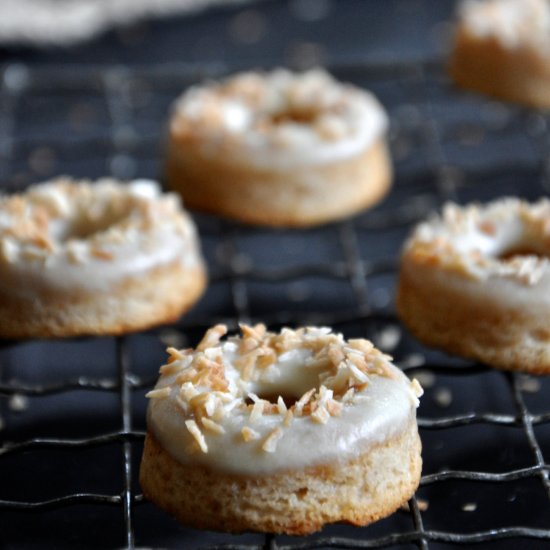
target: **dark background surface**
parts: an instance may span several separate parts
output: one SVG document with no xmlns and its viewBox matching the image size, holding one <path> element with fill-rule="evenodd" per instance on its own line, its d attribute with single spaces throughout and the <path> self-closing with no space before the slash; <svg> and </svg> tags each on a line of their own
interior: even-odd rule
<svg viewBox="0 0 550 550">
<path fill-rule="evenodd" d="M 189 17 L 131 25 L 72 49 L 3 49 L 0 54 L 0 180 L 8 191 L 57 175 L 162 178 L 162 153 L 169 105 L 189 84 L 244 68 L 325 65 L 339 78 L 375 91 L 391 117 L 390 141 L 396 177 L 389 197 L 375 208 L 345 222 L 299 231 L 244 227 L 213 217 L 196 215 L 211 278 L 210 289 L 200 303 L 174 326 L 120 338 L 90 338 L 53 342 L 2 343 L 0 356 L 0 548 L 160 547 L 203 548 L 213 545 L 241 545 L 245 548 L 406 547 L 447 548 L 480 542 L 483 548 L 542 548 L 550 546 L 550 490 L 547 459 L 550 448 L 549 382 L 543 378 L 507 375 L 424 348 L 403 331 L 395 315 L 394 294 L 400 246 L 414 224 L 449 199 L 463 203 L 514 194 L 532 199 L 548 194 L 548 116 L 453 89 L 444 71 L 444 55 L 453 5 L 451 1 L 295 0 L 219 8 Z M 403 511 L 364 529 L 334 525 L 307 539 L 199 532 L 185 528 L 141 498 L 137 477 L 145 422 L 146 394 L 165 358 L 164 346 L 194 344 L 209 325 L 222 320 L 234 328 L 238 320 L 265 321 L 273 330 L 282 325 L 327 324 L 349 336 L 365 336 L 393 355 L 398 364 L 421 378 L 426 390 L 419 412 L 424 462 L 423 483 L 411 505 L 414 513 Z"/>
</svg>

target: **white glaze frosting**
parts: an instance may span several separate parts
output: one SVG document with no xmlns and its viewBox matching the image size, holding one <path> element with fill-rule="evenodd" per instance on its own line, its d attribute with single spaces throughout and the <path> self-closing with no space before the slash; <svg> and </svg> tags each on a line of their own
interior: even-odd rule
<svg viewBox="0 0 550 550">
<path fill-rule="evenodd" d="M 515 48 L 523 44 L 527 44 L 550 49 L 550 2 L 546 0 L 467 0 L 460 5 L 459 13 L 462 20 L 471 32 L 480 37 L 494 36 L 506 47 Z"/>
<path fill-rule="evenodd" d="M 407 266 L 409 275 L 416 275 L 428 285 L 427 275 L 440 284 L 466 290 L 469 295 L 482 297 L 515 307 L 529 308 L 533 312 L 548 310 L 550 306 L 550 200 L 542 199 L 532 204 L 513 198 L 505 198 L 483 205 L 472 205 L 461 207 L 454 204 L 445 205 L 441 216 L 436 215 L 416 228 L 404 247 L 403 264 Z M 425 268 L 417 271 L 416 266 Z"/>
<path fill-rule="evenodd" d="M 158 183 L 147 180 L 137 180 L 124 184 L 105 178 L 94 183 L 85 181 L 76 182 L 67 178 L 59 179 L 31 187 L 23 194 L 3 197 L 0 201 L 0 288 L 14 295 L 31 298 L 43 290 L 92 292 L 106 289 L 129 277 L 142 276 L 156 267 L 179 260 L 184 267 L 198 265 L 201 261 L 194 224 L 182 209 L 178 197 L 173 194 L 162 194 Z"/>
<path fill-rule="evenodd" d="M 336 81 L 326 71 L 314 70 L 296 75 L 287 70 L 279 69 L 268 73 L 241 73 L 218 84 L 212 83 L 193 87 L 183 94 L 176 103 L 171 125 L 173 135 L 200 144 L 201 153 L 206 156 L 230 155 L 232 159 L 263 166 L 278 167 L 329 162 L 356 155 L 362 152 L 386 131 L 388 122 L 383 108 L 371 93 Z"/>
<path fill-rule="evenodd" d="M 284 329 L 278 334 L 266 332 L 262 324 L 253 328 L 242 326 L 244 337 L 235 336 L 219 342 L 225 327 L 218 325 L 209 331 L 196 350 L 170 350 L 170 362 L 161 368 L 161 376 L 154 390 L 149 393 L 148 427 L 166 450 L 181 463 L 206 465 L 220 471 L 249 475 L 270 473 L 347 460 L 403 432 L 414 419 L 421 389 L 417 381 L 412 382 L 367 340 L 346 340 L 326 328 Z M 284 396 L 285 405 L 277 396 Z"/>
</svg>

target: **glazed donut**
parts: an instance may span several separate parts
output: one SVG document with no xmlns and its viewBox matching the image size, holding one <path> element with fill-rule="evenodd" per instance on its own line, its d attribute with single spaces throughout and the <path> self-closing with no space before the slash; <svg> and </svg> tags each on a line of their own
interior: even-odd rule
<svg viewBox="0 0 550 550">
<path fill-rule="evenodd" d="M 198 299 L 205 286 L 205 274 L 193 222 L 181 208 L 178 197 L 172 194 L 162 195 L 156 182 L 141 179 L 123 185 L 111 179 L 100 179 L 96 183 L 59 178 L 53 181 L 30 187 L 25 193 L 0 198 L 0 337 L 7 338 L 67 337 L 88 334 L 116 334 L 145 328 L 175 320 Z"/>
<path fill-rule="evenodd" d="M 480 206 L 476 205 L 463 207 L 450 204 L 444 208 L 443 214 L 419 225 L 406 244 L 402 256 L 396 309 L 404 323 L 419 340 L 426 344 L 503 369 L 519 370 L 540 374 L 550 373 L 550 201 L 543 199 L 533 205 L 511 197 Z"/>
<path fill-rule="evenodd" d="M 170 123 L 167 165 L 168 186 L 182 194 L 187 206 L 250 223 L 273 226 L 310 226 L 349 216 L 379 201 L 390 188 L 391 168 L 385 141 L 387 118 L 383 109 L 373 95 L 357 88 L 339 83 L 324 71 L 313 70 L 299 75 L 280 69 L 264 74 L 250 72 L 237 75 L 224 81 L 191 88 L 176 103 Z"/>
<path fill-rule="evenodd" d="M 280 333 L 266 332 L 265 325 L 241 326 L 243 334 L 220 341 L 227 329 L 222 324 L 209 329 L 196 349 L 169 350 L 170 360 L 160 369 L 161 375 L 155 389 L 149 392 L 148 427 L 140 475 L 144 495 L 185 524 L 193 527 L 236 532 L 247 530 L 293 534 L 305 534 L 320 529 L 325 523 L 343 521 L 362 526 L 391 513 L 412 496 L 419 482 L 421 466 L 420 445 L 415 412 L 422 391 L 417 381 L 412 382 L 366 339 L 347 340 L 325 328 L 282 329 Z"/>
<path fill-rule="evenodd" d="M 503 99 L 541 108 L 550 108 L 550 4 L 545 0 L 486 0 L 482 2 L 469 0 L 461 4 L 460 18 L 456 32 L 453 51 L 451 56 L 450 73 L 455 82 L 461 86 Z"/>
</svg>

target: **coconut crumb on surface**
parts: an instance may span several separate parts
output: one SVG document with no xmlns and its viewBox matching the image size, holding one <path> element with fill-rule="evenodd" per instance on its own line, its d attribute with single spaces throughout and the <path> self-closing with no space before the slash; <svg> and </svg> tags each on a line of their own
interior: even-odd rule
<svg viewBox="0 0 550 550">
<path fill-rule="evenodd" d="M 167 386 L 167 387 L 160 388 L 158 389 L 154 389 L 146 393 L 145 397 L 154 399 L 155 398 L 167 398 L 171 393 L 171 388 Z"/>
<path fill-rule="evenodd" d="M 222 337 L 227 333 L 227 325 L 219 324 L 215 326 L 207 330 L 207 331 L 203 338 L 196 347 L 197 351 L 203 351 L 208 348 L 217 345 Z"/>
<path fill-rule="evenodd" d="M 275 452 L 278 442 L 281 438 L 283 436 L 283 432 L 281 428 L 277 427 L 267 436 L 262 445 L 262 449 L 266 452 L 271 453 Z"/>
<path fill-rule="evenodd" d="M 201 423 L 203 427 L 212 433 L 217 434 L 221 434 L 225 433 L 225 430 L 223 426 L 217 423 L 206 417 L 202 417 L 201 419 Z"/>
<path fill-rule="evenodd" d="M 204 453 L 208 453 L 208 447 L 206 443 L 205 439 L 197 424 L 194 420 L 185 420 L 185 424 L 187 428 L 199 446 L 200 450 Z"/>
<path fill-rule="evenodd" d="M 259 439 L 260 436 L 258 432 L 246 426 L 242 428 L 241 433 L 242 436 L 244 441 L 247 442 Z"/>
<path fill-rule="evenodd" d="M 251 409 L 250 416 L 250 418 L 249 416 L 251 422 L 256 422 L 262 417 L 264 410 L 264 401 L 262 400 L 257 400 L 253 405 Z"/>
</svg>

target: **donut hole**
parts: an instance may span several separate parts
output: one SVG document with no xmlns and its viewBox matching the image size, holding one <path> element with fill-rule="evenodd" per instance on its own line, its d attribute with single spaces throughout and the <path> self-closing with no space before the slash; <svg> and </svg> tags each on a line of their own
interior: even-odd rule
<svg viewBox="0 0 550 550">
<path fill-rule="evenodd" d="M 312 125 L 316 120 L 318 115 L 317 111 L 310 109 L 289 109 L 282 111 L 270 114 L 270 120 L 273 125 L 279 125 L 291 123 L 305 125 Z"/>
<path fill-rule="evenodd" d="M 114 212 L 110 211 L 102 212 L 98 215 L 93 217 L 83 215 L 70 220 L 59 221 L 50 226 L 50 233 L 58 242 L 63 243 L 72 240 L 87 240 L 98 234 L 105 232 L 115 225 L 120 223 L 127 218 L 129 212 L 125 211 L 118 211 Z"/>
<path fill-rule="evenodd" d="M 512 261 L 518 257 L 533 256 L 540 258 L 546 258 L 550 255 L 542 253 L 534 247 L 526 244 L 519 244 L 506 249 L 497 255 L 497 259 L 501 261 Z"/>
<path fill-rule="evenodd" d="M 247 393 L 255 394 L 260 398 L 276 405 L 280 395 L 288 409 L 292 406 L 305 394 L 314 388 L 317 392 L 321 384 L 320 377 L 327 368 L 324 363 L 304 368 L 304 364 L 312 357 L 311 351 L 304 349 L 295 349 L 285 353 L 279 357 L 278 368 L 270 375 L 247 385 Z"/>
<path fill-rule="evenodd" d="M 291 407 L 298 401 L 301 396 L 295 396 L 286 394 L 264 393 L 262 394 L 258 394 L 258 397 L 273 404 L 277 404 L 279 396 L 281 397 L 287 408 Z M 245 400 L 246 405 L 250 405 L 254 403 L 254 402 L 249 396 Z"/>
</svg>

